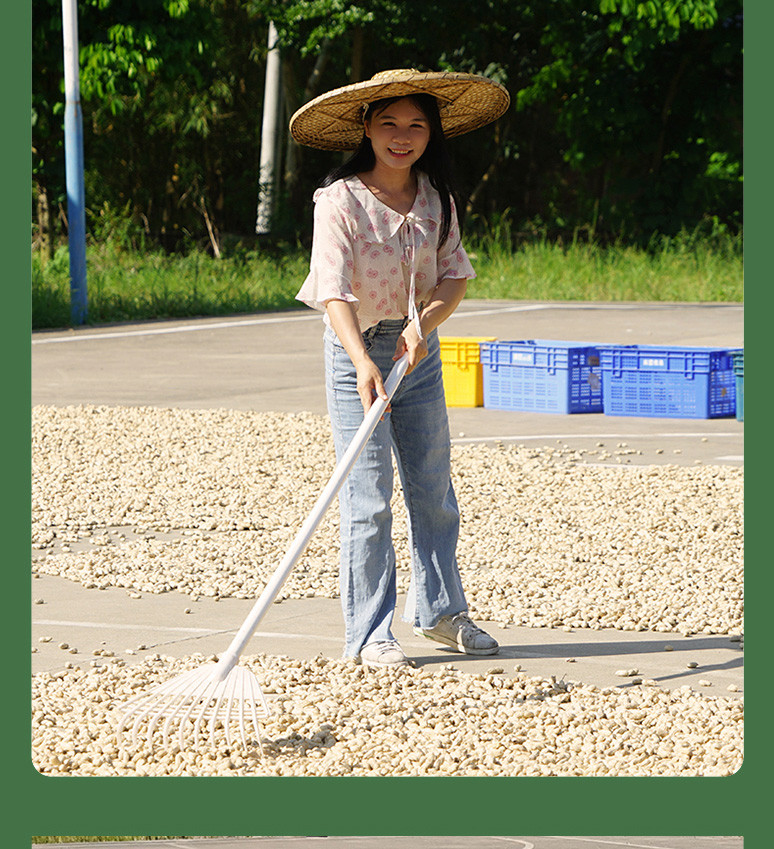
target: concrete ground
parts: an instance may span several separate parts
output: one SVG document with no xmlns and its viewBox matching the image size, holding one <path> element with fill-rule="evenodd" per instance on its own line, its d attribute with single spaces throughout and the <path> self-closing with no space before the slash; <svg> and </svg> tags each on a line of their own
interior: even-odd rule
<svg viewBox="0 0 774 849">
<path fill-rule="evenodd" d="M 742 837 L 702 837 L 698 836 L 654 837 L 607 837 L 537 836 L 526 837 L 504 836 L 475 836 L 453 837 L 414 836 L 410 837 L 388 836 L 377 837 L 355 836 L 341 837 L 331 836 L 307 837 L 250 837 L 182 838 L 157 841 L 133 841 L 127 845 L 133 849 L 301 849 L 306 846 L 310 849 L 510 849 L 605 849 L 743 849 Z M 100 847 L 116 847 L 116 843 L 70 843 L 71 849 L 96 849 Z M 32 844 L 33 849 L 49 844 Z"/>
<path fill-rule="evenodd" d="M 320 317 L 305 310 L 234 318 L 147 323 L 32 334 L 32 403 L 51 405 L 91 404 L 324 413 Z M 484 622 L 503 647 L 498 657 L 469 659 L 415 637 L 403 622 L 396 621 L 396 635 L 416 665 L 452 663 L 461 670 L 486 671 L 500 667 L 509 675 L 517 664 L 528 674 L 608 686 L 634 686 L 615 673 L 629 668 L 667 688 L 688 685 L 721 695 L 743 692 L 743 645 L 723 636 L 691 636 L 640 632 L 506 628 Z M 132 598 L 125 590 L 87 590 L 65 579 L 39 576 L 32 582 L 32 671 L 60 669 L 65 661 L 84 662 L 98 649 L 109 649 L 131 661 L 150 651 L 173 655 L 222 652 L 251 606 L 251 601 L 203 599 L 195 603 L 180 593 Z M 742 347 L 744 313 L 739 305 L 609 304 L 566 304 L 465 301 L 442 329 L 442 336 L 494 336 L 500 339 L 572 339 L 586 342 Z M 601 414 L 551 415 L 468 408 L 449 408 L 450 426 L 454 441 L 506 440 L 537 446 L 561 444 L 583 449 L 603 444 L 612 455 L 607 462 L 661 464 L 743 464 L 743 425 L 734 418 L 699 420 L 614 417 Z M 342 626 L 338 600 L 308 599 L 273 605 L 247 650 L 303 658 L 341 655 Z"/>
<path fill-rule="evenodd" d="M 306 310 L 227 319 L 160 322 L 32 334 L 32 404 L 66 404 L 145 405 L 197 409 L 220 408 L 263 411 L 325 413 L 322 354 L 322 324 L 318 314 Z M 465 301 L 441 329 L 441 336 L 493 336 L 499 339 L 570 339 L 595 343 L 743 347 L 743 308 L 739 305 L 609 304 Z M 593 447 L 600 441 L 615 449 L 620 441 L 643 454 L 625 455 L 630 463 L 742 463 L 743 425 L 734 419 L 659 419 L 586 414 L 562 415 L 470 408 L 450 408 L 450 429 L 454 441 L 500 439 L 535 445 L 565 443 L 573 447 Z"/>
</svg>

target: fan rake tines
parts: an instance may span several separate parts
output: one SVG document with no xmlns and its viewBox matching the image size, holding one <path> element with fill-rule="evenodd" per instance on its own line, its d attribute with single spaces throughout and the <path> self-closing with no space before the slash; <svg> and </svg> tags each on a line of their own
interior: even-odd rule
<svg viewBox="0 0 774 849">
<path fill-rule="evenodd" d="M 242 745 L 246 750 L 250 737 L 254 738 L 260 747 L 261 729 L 260 720 L 270 716 L 270 709 L 256 677 L 250 670 L 240 666 L 233 666 L 224 677 L 219 663 L 208 663 L 170 679 L 146 693 L 133 699 L 126 704 L 118 730 L 119 735 L 126 731 L 131 732 L 132 742 L 136 744 L 143 724 L 147 721 L 147 738 L 150 743 L 157 727 L 161 726 L 163 742 L 166 746 L 176 726 L 180 749 L 184 748 L 186 732 L 193 724 L 193 736 L 197 739 L 204 725 L 208 727 L 210 743 L 215 746 L 215 732 L 220 727 L 224 728 L 227 746 L 232 746 L 232 726 L 236 724 Z"/>
</svg>

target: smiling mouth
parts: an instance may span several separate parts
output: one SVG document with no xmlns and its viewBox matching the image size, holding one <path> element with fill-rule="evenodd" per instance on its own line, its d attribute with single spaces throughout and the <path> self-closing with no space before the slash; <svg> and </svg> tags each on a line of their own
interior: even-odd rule
<svg viewBox="0 0 774 849">
<path fill-rule="evenodd" d="M 409 155 L 412 151 L 409 149 L 399 149 L 387 148 L 393 155 L 400 156 L 404 156 Z"/>
</svg>

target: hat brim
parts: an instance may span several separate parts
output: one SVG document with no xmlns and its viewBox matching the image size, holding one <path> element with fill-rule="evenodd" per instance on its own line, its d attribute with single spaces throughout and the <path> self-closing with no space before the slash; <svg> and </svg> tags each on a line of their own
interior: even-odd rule
<svg viewBox="0 0 774 849">
<path fill-rule="evenodd" d="M 511 99 L 506 88 L 494 81 L 480 75 L 446 72 L 408 73 L 378 76 L 378 78 L 341 87 L 321 95 L 302 106 L 290 119 L 290 132 L 298 143 L 320 149 L 333 150 L 351 150 L 359 145 L 363 136 L 363 107 L 368 103 L 388 97 L 400 97 L 422 93 L 431 94 L 438 100 L 442 127 L 446 137 L 458 136 L 476 129 L 500 117 L 508 108 Z"/>
</svg>

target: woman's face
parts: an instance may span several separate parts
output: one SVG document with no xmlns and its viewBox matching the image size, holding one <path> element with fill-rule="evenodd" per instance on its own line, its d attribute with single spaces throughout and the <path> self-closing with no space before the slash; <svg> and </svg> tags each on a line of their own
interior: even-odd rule
<svg viewBox="0 0 774 849">
<path fill-rule="evenodd" d="M 404 97 L 388 105 L 365 121 L 365 135 L 370 139 L 377 163 L 393 169 L 410 169 L 423 154 L 430 138 L 430 123 L 422 111 L 410 98 Z"/>
</svg>

